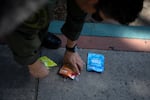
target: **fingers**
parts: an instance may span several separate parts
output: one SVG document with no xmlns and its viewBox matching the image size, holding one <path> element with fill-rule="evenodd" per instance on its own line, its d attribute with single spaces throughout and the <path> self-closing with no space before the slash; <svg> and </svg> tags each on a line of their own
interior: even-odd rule
<svg viewBox="0 0 150 100">
<path fill-rule="evenodd" d="M 80 69 L 76 63 L 74 66 L 74 67 L 76 71 L 78 74 L 79 76 L 80 72 Z"/>
<path fill-rule="evenodd" d="M 80 74 L 80 73 L 83 69 L 83 64 L 84 66 L 83 61 L 78 61 L 75 63 L 69 65 L 71 65 L 73 70 L 78 74 Z"/>
<path fill-rule="evenodd" d="M 80 74 L 81 70 L 83 70 L 84 62 L 83 61 L 78 53 L 74 53 L 66 52 L 65 54 L 63 63 L 66 64 L 70 65 L 75 72 L 79 74 Z"/>
<path fill-rule="evenodd" d="M 74 67 L 75 67 L 76 72 L 79 74 L 81 74 L 79 73 L 83 70 L 84 62 L 82 60 L 78 60 Z"/>
<path fill-rule="evenodd" d="M 84 63 L 81 59 L 80 61 L 78 61 L 77 65 L 80 71 L 83 70 Z"/>
</svg>

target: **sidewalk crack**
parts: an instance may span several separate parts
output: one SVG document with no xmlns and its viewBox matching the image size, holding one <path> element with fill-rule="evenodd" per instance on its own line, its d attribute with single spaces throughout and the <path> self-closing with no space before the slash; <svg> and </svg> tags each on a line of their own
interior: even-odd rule
<svg viewBox="0 0 150 100">
<path fill-rule="evenodd" d="M 39 88 L 39 79 L 36 79 L 35 92 L 35 99 L 33 100 L 38 100 L 38 96 Z"/>
</svg>

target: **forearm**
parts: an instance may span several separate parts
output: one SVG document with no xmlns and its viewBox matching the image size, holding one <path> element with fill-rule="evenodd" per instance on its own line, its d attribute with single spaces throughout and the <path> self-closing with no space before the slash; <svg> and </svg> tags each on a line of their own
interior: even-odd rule
<svg viewBox="0 0 150 100">
<path fill-rule="evenodd" d="M 74 68 L 75 68 L 75 69 L 78 74 L 80 74 L 80 71 L 83 69 L 84 63 L 80 56 L 76 51 L 76 47 L 77 41 L 80 35 L 84 22 L 85 16 L 86 18 L 87 13 L 81 9 L 75 0 L 67 0 L 67 17 L 65 23 L 62 28 L 61 30 L 64 35 L 66 36 L 67 40 L 66 47 L 67 45 L 66 51 L 64 55 L 64 64 L 68 64 Z"/>
<path fill-rule="evenodd" d="M 76 53 L 76 46 L 77 40 L 73 41 L 69 39 L 67 39 L 67 42 L 66 47 L 67 45 L 66 50 L 64 56 L 63 63 L 66 64 L 67 64 L 74 69 L 75 73 L 76 72 L 79 76 L 82 69 L 83 69 L 84 63 L 79 54 L 78 53 L 77 51 Z"/>
<path fill-rule="evenodd" d="M 66 46 L 70 48 L 74 47 L 77 43 L 77 40 L 73 41 L 67 38 L 67 41 Z"/>
<path fill-rule="evenodd" d="M 71 40 L 71 43 L 73 40 L 73 42 L 77 40 L 79 38 L 80 34 L 81 31 L 84 23 L 84 20 L 87 14 L 83 11 L 81 10 L 79 6 L 78 6 L 74 0 L 67 0 L 67 17 L 64 25 L 63 26 L 61 30 L 63 34 L 67 37 L 67 39 Z M 69 40 L 68 42 L 70 42 Z"/>
</svg>

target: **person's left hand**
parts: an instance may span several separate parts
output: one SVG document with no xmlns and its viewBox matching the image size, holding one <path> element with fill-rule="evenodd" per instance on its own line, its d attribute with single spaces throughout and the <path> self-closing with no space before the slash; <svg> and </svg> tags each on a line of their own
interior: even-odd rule
<svg viewBox="0 0 150 100">
<path fill-rule="evenodd" d="M 84 63 L 80 56 L 76 51 L 75 53 L 68 51 L 66 51 L 64 55 L 64 60 L 63 58 L 64 63 L 63 61 L 64 64 L 69 64 L 72 68 L 73 66 L 74 71 L 75 70 L 79 75 L 82 69 L 83 69 Z"/>
</svg>

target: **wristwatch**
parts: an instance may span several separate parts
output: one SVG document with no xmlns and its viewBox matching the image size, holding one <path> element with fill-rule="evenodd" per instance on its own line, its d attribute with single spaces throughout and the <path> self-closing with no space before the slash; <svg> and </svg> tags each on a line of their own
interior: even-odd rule
<svg viewBox="0 0 150 100">
<path fill-rule="evenodd" d="M 75 46 L 71 48 L 66 46 L 66 50 L 74 53 L 75 52 L 77 52 L 77 43 Z"/>
</svg>

